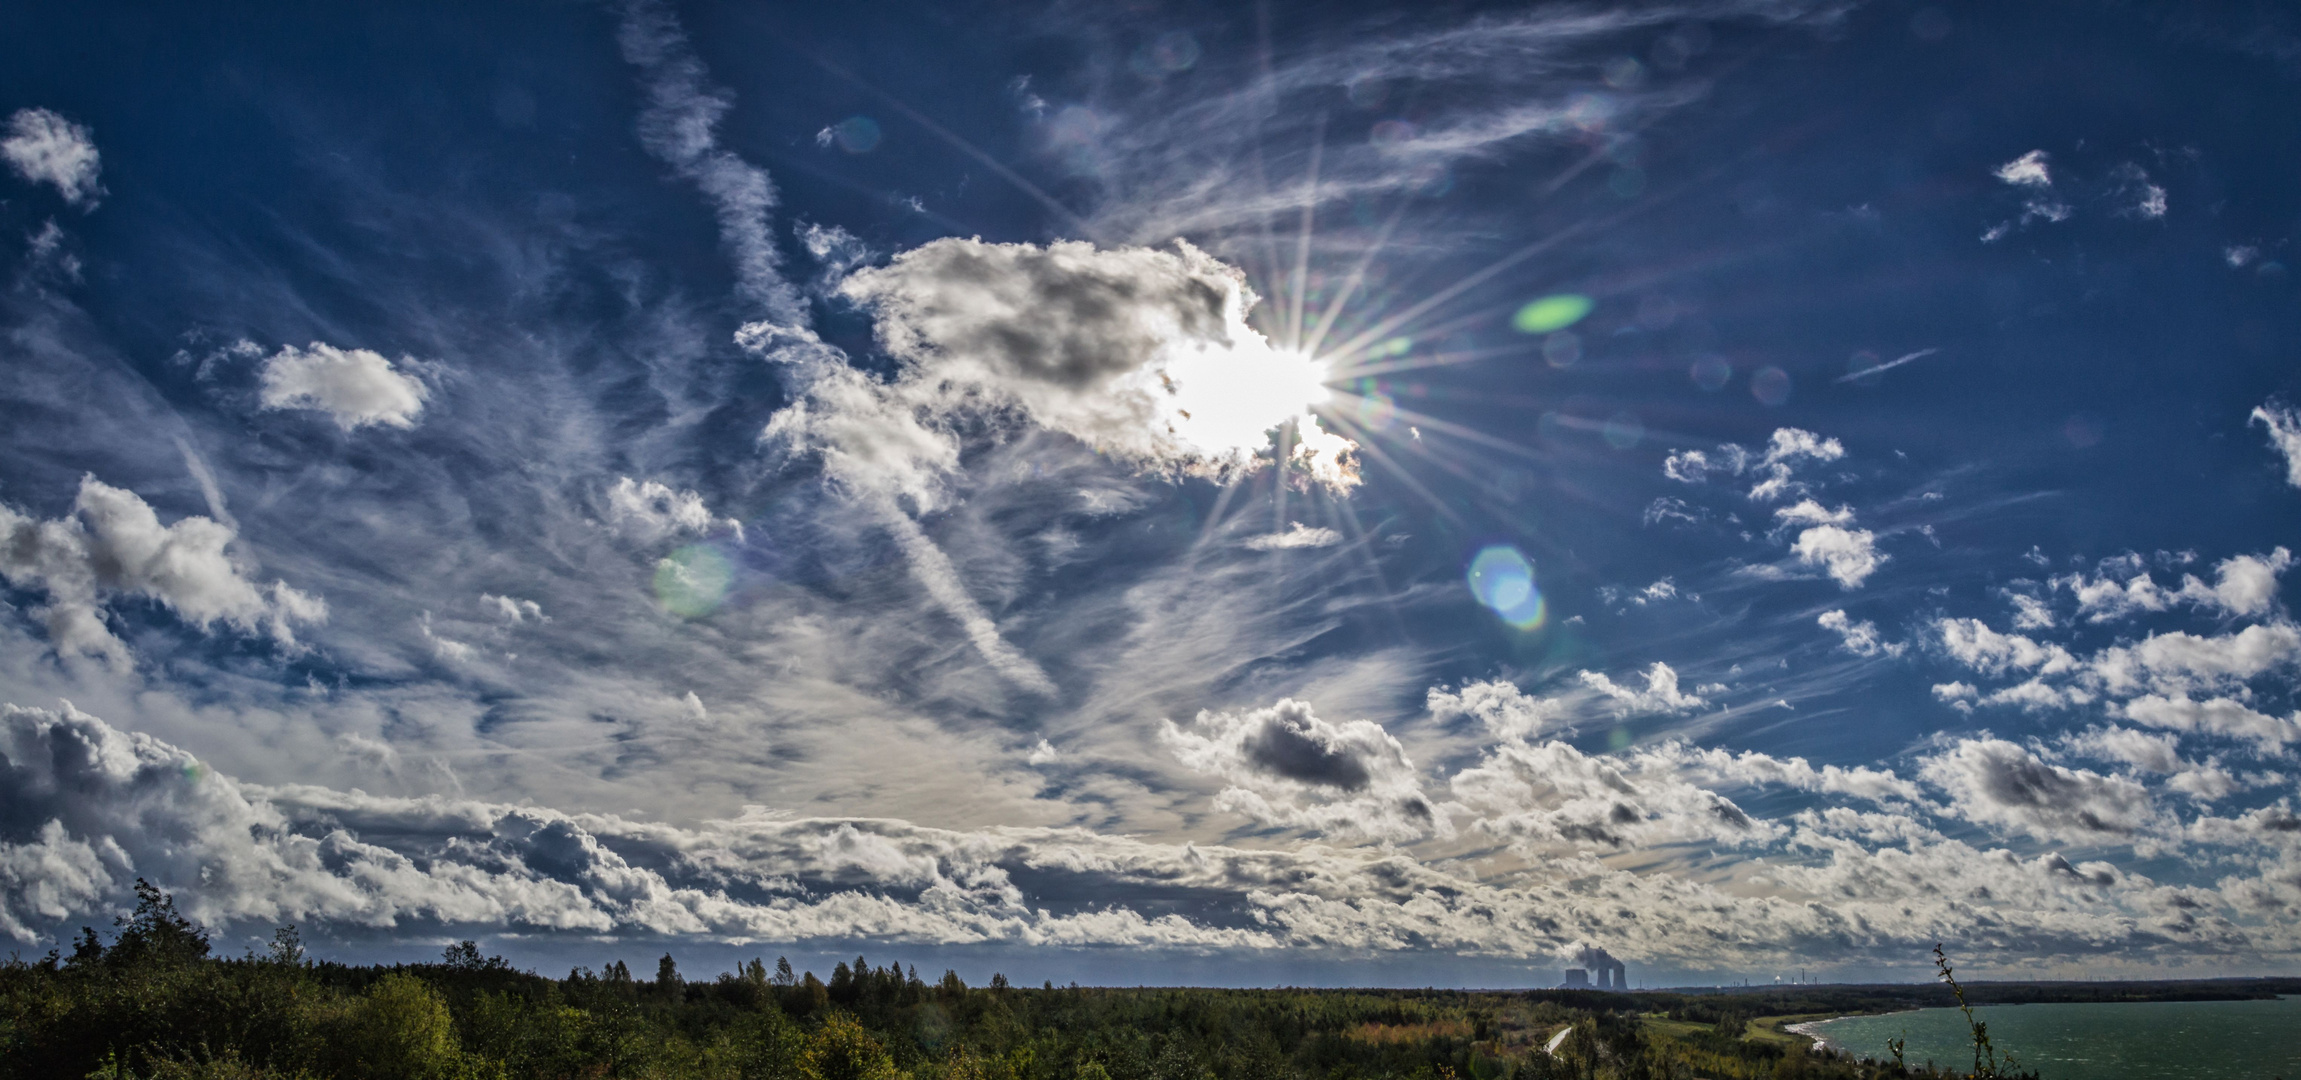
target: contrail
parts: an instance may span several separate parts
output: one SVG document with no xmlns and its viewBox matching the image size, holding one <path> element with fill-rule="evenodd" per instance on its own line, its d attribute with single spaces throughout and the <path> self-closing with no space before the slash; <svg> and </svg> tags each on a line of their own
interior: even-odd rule
<svg viewBox="0 0 2301 1080">
<path fill-rule="evenodd" d="M 1850 373 L 1833 380 L 1832 383 L 1842 383 L 1880 373 L 1902 365 L 1937 353 L 1941 351 L 1939 347 L 1924 349 L 1904 355 L 1895 359 L 1863 370 Z"/>
</svg>

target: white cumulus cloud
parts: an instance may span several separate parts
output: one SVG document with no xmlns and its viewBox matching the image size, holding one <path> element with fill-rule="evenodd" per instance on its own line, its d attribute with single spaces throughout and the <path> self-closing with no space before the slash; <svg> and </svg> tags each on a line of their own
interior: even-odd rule
<svg viewBox="0 0 2301 1080">
<path fill-rule="evenodd" d="M 1227 781 L 1214 805 L 1267 824 L 1383 840 L 1409 840 L 1452 831 L 1422 792 L 1415 767 L 1398 741 L 1378 724 L 1364 719 L 1335 724 L 1317 717 L 1308 703 L 1284 698 L 1271 707 L 1239 712 L 1201 712 L 1189 729 L 1165 722 L 1159 737 L 1189 769 Z"/>
<path fill-rule="evenodd" d="M 262 405 L 268 409 L 312 409 L 325 412 L 346 432 L 377 424 L 404 429 L 413 427 L 429 395 L 429 388 L 419 379 L 399 370 L 382 355 L 366 349 L 342 349 L 315 341 L 303 350 L 288 345 L 264 361 L 260 374 Z"/>
<path fill-rule="evenodd" d="M 236 538 L 234 529 L 205 516 L 190 516 L 162 526 L 155 511 L 135 493 L 109 486 L 91 476 L 83 478 L 70 516 L 44 521 L 0 504 L 0 575 L 17 587 L 45 592 L 49 603 L 35 613 L 47 626 L 51 645 L 61 654 L 100 657 L 122 668 L 132 663 L 127 647 L 107 626 L 104 605 L 114 595 L 134 596 L 157 601 L 203 631 L 220 622 L 246 633 L 267 635 L 285 647 L 295 647 L 294 624 L 325 621 L 326 604 L 279 581 L 266 588 L 249 581 L 225 551 Z"/>
<path fill-rule="evenodd" d="M 1906 649 L 1903 643 L 1883 641 L 1875 623 L 1867 621 L 1855 622 L 1842 610 L 1834 610 L 1821 614 L 1816 621 L 1821 626 L 1841 635 L 1841 647 L 1847 651 L 1863 657 L 1898 656 Z"/>
<path fill-rule="evenodd" d="M 2292 486 L 2301 487 L 2301 410 L 2271 400 L 2254 409 L 2249 415 L 2248 426 L 2258 423 L 2265 427 L 2269 435 L 2271 447 L 2285 459 L 2287 480 Z"/>
<path fill-rule="evenodd" d="M 1560 724 L 1567 717 L 1564 703 L 1554 698 L 1536 698 L 1526 694 L 1514 684 L 1500 680 L 1484 680 L 1466 683 L 1457 690 L 1432 688 L 1426 694 L 1426 706 L 1434 717 L 1442 720 L 1459 716 L 1477 719 L 1493 737 L 1500 739 L 1525 739 Z"/>
<path fill-rule="evenodd" d="M 23 108 L 14 113 L 8 121 L 6 138 L 0 138 L 0 157 L 4 157 L 13 171 L 26 182 L 51 184 L 70 205 L 91 211 L 105 192 L 100 183 L 101 158 L 89 129 L 45 108 Z"/>
<path fill-rule="evenodd" d="M 1682 713 L 1706 705 L 1704 698 L 1680 691 L 1678 674 L 1668 664 L 1657 661 L 1645 673 L 1646 688 L 1639 690 L 1618 684 L 1602 673 L 1587 670 L 1579 672 L 1578 677 L 1585 685 L 1614 702 L 1618 710 L 1626 715 Z"/>
<path fill-rule="evenodd" d="M 1993 173 L 2000 180 L 2017 186 L 2038 187 L 2050 187 L 2052 182 L 2048 166 L 2049 158 L 2044 150 L 2032 150 L 1998 167 Z"/>
<path fill-rule="evenodd" d="M 1791 548 L 1804 565 L 1821 568 L 1844 589 L 1856 589 L 1890 557 L 1876 551 L 1874 534 L 1867 529 L 1849 529 L 1834 525 L 1823 525 L 1803 530 Z"/>
<path fill-rule="evenodd" d="M 732 531 L 740 541 L 744 533 L 739 521 L 714 515 L 700 494 L 692 490 L 676 489 L 655 480 L 641 481 L 622 476 L 607 492 L 609 522 L 642 544 L 656 543 L 676 535 L 706 533 L 722 528 Z"/>
</svg>

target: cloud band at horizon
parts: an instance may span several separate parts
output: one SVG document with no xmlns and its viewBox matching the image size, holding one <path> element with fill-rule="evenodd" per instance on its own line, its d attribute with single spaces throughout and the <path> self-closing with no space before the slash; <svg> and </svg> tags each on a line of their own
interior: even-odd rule
<svg viewBox="0 0 2301 1080">
<path fill-rule="evenodd" d="M 311 785 L 251 785 L 210 769 L 180 749 L 77 711 L 0 706 L 0 767 L 8 820 L 41 823 L 28 841 L 0 844 L 0 932 L 30 943 L 49 926 L 88 913 L 137 875 L 178 886 L 193 917 L 224 926 L 316 920 L 350 927 L 674 935 L 738 944 L 866 937 L 897 944 L 1013 943 L 1090 948 L 1309 950 L 1349 958 L 1417 948 L 1545 962 L 1600 942 L 1621 957 L 1695 970 L 1790 962 L 1820 946 L 1881 959 L 1947 935 L 2044 957 L 2093 952 L 2113 938 L 2141 954 L 2294 949 L 2294 927 L 2273 917 L 2291 874 L 2293 815 L 2283 808 L 2200 822 L 2188 834 L 2258 871 L 2213 891 L 2165 886 L 2109 865 L 1975 848 L 1934 831 L 1919 786 L 1892 773 L 1666 744 L 1610 759 L 1537 738 L 1547 711 L 1504 683 L 1431 692 L 1432 713 L 1477 721 L 1495 740 L 1478 764 L 1455 775 L 1436 811 L 1542 869 L 1472 877 L 1383 848 L 1313 846 L 1282 850 L 1158 842 L 1071 828 L 937 829 L 889 820 L 785 817 L 760 810 L 687 828 L 464 798 L 375 796 Z M 2052 765 L 2007 742 L 1966 739 L 1926 762 L 1920 777 L 1949 800 L 1941 814 L 1999 819 L 2042 832 L 2145 826 L 2147 801 L 2094 774 Z M 1604 855 L 1690 842 L 1762 850 L 1827 852 L 1821 865 L 1778 865 L 1773 889 L 1752 893 L 1608 867 Z M 1361 736 L 1341 736 L 1305 711 L 1279 728 L 1328 749 L 1273 755 L 1249 736 L 1240 768 L 1352 788 L 1350 755 L 1395 753 Z M 1872 804 L 1773 821 L 1753 817 L 1701 784 L 1830 792 Z M 1138 911 L 1125 897 L 1148 887 L 1200 896 L 1196 913 Z M 2015 776 L 2070 802 L 2041 810 L 2007 782 Z"/>
</svg>

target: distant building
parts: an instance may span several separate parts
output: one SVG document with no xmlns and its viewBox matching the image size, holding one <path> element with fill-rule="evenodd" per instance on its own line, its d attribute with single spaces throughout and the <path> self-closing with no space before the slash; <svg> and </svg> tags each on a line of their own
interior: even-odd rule
<svg viewBox="0 0 2301 1080">
<path fill-rule="evenodd" d="M 1565 980 L 1562 988 L 1574 989 L 1589 988 L 1591 984 L 1588 970 L 1581 968 L 1570 968 L 1565 970 Z"/>
</svg>

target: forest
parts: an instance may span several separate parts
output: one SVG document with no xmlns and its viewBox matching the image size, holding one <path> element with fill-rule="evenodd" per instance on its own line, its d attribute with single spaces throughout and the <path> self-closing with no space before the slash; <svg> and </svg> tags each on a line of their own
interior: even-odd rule
<svg viewBox="0 0 2301 1080">
<path fill-rule="evenodd" d="M 1897 1066 L 1814 1051 L 1779 1029 L 1780 1017 L 1950 1004 L 1949 987 L 1785 988 L 1759 992 L 1443 991 L 1124 989 L 1013 985 L 1002 975 L 974 988 L 950 971 L 929 982 L 914 969 L 857 958 L 822 976 L 756 960 L 707 980 L 684 978 L 668 954 L 646 980 L 620 962 L 555 979 L 517 970 L 468 941 L 448 947 L 438 963 L 356 967 L 308 958 L 293 928 L 281 928 L 267 953 L 222 958 L 167 894 L 139 882 L 137 909 L 109 937 L 84 928 L 69 952 L 0 964 L 0 1079 L 73 1077 L 158 1080 L 344 1077 L 380 1080 L 649 1077 L 803 1080 L 1562 1080 L 1780 1077 L 1873 1078 L 1897 1073 Z M 2293 987 L 2146 984 L 2126 996 L 2250 996 Z"/>
</svg>

